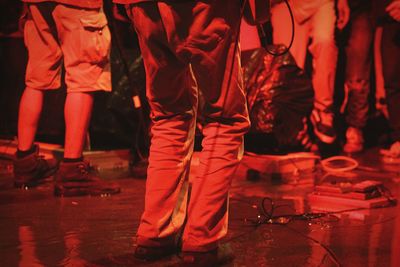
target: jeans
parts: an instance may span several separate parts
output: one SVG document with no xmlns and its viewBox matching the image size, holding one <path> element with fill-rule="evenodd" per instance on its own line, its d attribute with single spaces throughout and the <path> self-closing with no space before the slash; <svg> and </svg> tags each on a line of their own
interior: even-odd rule
<svg viewBox="0 0 400 267">
<path fill-rule="evenodd" d="M 345 88 L 348 94 L 348 99 L 346 113 L 346 121 L 349 127 L 362 128 L 366 125 L 368 109 L 368 97 L 370 89 L 370 78 L 372 50 L 372 42 L 374 34 L 374 28 L 369 10 L 362 10 L 362 12 L 358 13 L 351 17 L 349 38 L 346 47 L 346 65 Z"/>
<path fill-rule="evenodd" d="M 386 96 L 389 118 L 389 123 L 392 130 L 392 137 L 393 141 L 400 141 L 400 72 L 399 74 L 400 66 L 400 23 L 394 22 L 387 22 L 383 24 L 383 29 L 381 47 L 382 60 L 384 81 Z"/>
</svg>

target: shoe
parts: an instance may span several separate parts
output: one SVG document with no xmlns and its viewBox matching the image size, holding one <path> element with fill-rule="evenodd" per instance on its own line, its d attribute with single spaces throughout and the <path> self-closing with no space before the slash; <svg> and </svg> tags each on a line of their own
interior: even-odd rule
<svg viewBox="0 0 400 267">
<path fill-rule="evenodd" d="M 380 154 L 383 156 L 382 160 L 384 163 L 393 164 L 400 164 L 400 141 L 397 141 L 393 143 L 389 149 L 384 149 L 380 150 Z"/>
<path fill-rule="evenodd" d="M 217 248 L 216 249 L 204 252 L 182 252 L 182 265 L 180 266 L 187 267 L 196 267 L 211 266 L 209 267 L 217 266 L 221 266 L 233 261 L 234 259 L 234 255 L 232 249 L 228 243 L 226 243 Z"/>
<path fill-rule="evenodd" d="M 177 249 L 176 248 L 172 246 L 164 247 L 149 247 L 138 245 L 135 250 L 134 255 L 134 257 L 140 260 L 147 261 L 154 261 L 171 256 L 177 253 Z"/>
<path fill-rule="evenodd" d="M 324 111 L 319 110 L 315 108 L 312 112 L 311 117 L 311 121 L 313 125 L 315 135 L 324 143 L 331 144 L 336 140 L 336 132 L 334 128 L 334 116 L 333 112 L 329 111 L 329 108 Z"/>
<path fill-rule="evenodd" d="M 44 159 L 44 157 L 39 154 L 39 147 L 35 144 L 34 149 L 35 151 L 31 154 L 18 159 L 16 155 L 13 163 L 14 181 L 14 186 L 19 188 L 34 187 L 45 182 L 47 178 L 53 175 L 57 170 L 57 161 L 54 159 Z"/>
<path fill-rule="evenodd" d="M 93 170 L 90 166 L 88 162 L 84 161 L 78 162 L 60 162 L 59 169 L 55 176 L 55 183 L 54 192 L 55 196 L 63 197 L 82 196 L 88 195 L 93 196 L 105 196 L 120 193 L 120 188 L 117 184 L 110 182 L 103 181 Z"/>
<path fill-rule="evenodd" d="M 343 151 L 347 153 L 356 153 L 362 151 L 364 147 L 363 148 L 364 142 L 363 134 L 361 130 L 361 129 L 353 127 L 349 127 L 346 132 L 346 142 L 343 148 Z"/>
</svg>

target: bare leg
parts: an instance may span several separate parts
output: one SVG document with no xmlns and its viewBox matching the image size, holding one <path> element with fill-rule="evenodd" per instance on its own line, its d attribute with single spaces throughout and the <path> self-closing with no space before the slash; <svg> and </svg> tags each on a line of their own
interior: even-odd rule
<svg viewBox="0 0 400 267">
<path fill-rule="evenodd" d="M 93 93 L 88 93 L 76 92 L 74 93 L 68 93 L 67 96 L 64 110 L 66 127 L 65 138 L 65 143 L 64 158 L 77 158 L 81 157 L 91 116 L 93 104 Z"/>
<path fill-rule="evenodd" d="M 32 147 L 35 137 L 42 109 L 43 101 L 43 91 L 30 88 L 26 88 L 23 93 L 20 103 L 19 109 L 18 130 L 18 149 L 21 151 L 27 151 Z"/>
</svg>

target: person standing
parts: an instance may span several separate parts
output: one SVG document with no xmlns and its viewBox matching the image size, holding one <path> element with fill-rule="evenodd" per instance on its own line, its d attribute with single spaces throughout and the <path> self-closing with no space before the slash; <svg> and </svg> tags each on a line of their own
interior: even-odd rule
<svg viewBox="0 0 400 267">
<path fill-rule="evenodd" d="M 99 177 L 92 173 L 88 162 L 84 161 L 82 154 L 92 110 L 94 91 L 111 91 L 111 79 L 109 58 L 110 48 L 110 34 L 107 24 L 107 20 L 102 10 L 102 0 L 75 1 L 71 0 L 23 0 L 27 5 L 26 21 L 24 27 L 24 38 L 28 53 L 28 62 L 26 70 L 25 88 L 20 102 L 18 122 L 18 148 L 14 165 L 15 187 L 31 187 L 40 184 L 46 178 L 56 173 L 54 192 L 56 196 L 96 195 L 117 193 L 121 190 L 117 185 L 101 181 Z M 46 160 L 39 155 L 39 147 L 34 142 L 43 104 L 44 93 L 48 90 L 61 88 L 62 67 L 65 66 L 65 81 L 67 89 L 64 112 L 66 129 L 65 133 L 64 158 L 58 165 L 54 161 Z"/>
<path fill-rule="evenodd" d="M 152 132 L 144 208 L 137 234 L 137 245 L 134 257 L 145 260 L 155 260 L 173 254 L 176 250 L 176 238 L 182 230 L 182 250 L 184 266 L 215 266 L 217 261 L 218 243 L 227 234 L 228 212 L 228 193 L 230 184 L 243 153 L 243 137 L 249 127 L 249 121 L 240 63 L 240 53 L 238 45 L 238 36 L 240 21 L 240 0 L 224 1 L 207 0 L 201 1 L 173 1 L 113 0 L 119 4 L 128 4 L 127 9 L 137 33 L 146 71 L 148 101 L 151 108 Z M 197 176 L 192 179 L 189 188 L 184 184 L 188 177 L 192 157 L 199 98 L 200 93 L 205 102 L 200 112 L 204 119 L 202 148 Z"/>
</svg>

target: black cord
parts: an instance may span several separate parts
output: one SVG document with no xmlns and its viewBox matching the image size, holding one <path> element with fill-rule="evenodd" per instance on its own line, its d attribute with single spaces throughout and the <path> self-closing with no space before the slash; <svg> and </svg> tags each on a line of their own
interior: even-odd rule
<svg viewBox="0 0 400 267">
<path fill-rule="evenodd" d="M 129 84 L 132 91 L 131 99 L 137 97 L 141 102 L 140 96 L 140 92 L 136 89 L 139 87 L 136 82 L 130 70 L 130 65 L 123 47 L 121 37 L 117 32 L 118 27 L 113 12 L 113 4 L 110 5 L 106 13 L 108 16 L 111 23 L 112 30 L 111 33 L 118 53 L 122 63 L 123 69 L 127 78 Z M 133 146 L 134 150 L 140 161 L 145 160 L 146 156 L 142 152 L 139 144 L 140 134 L 147 135 L 148 133 L 146 130 L 147 128 L 144 117 L 143 105 L 138 106 L 140 107 L 135 107 L 138 117 L 139 121 L 138 122 L 138 126 L 134 134 L 134 139 Z"/>
<path fill-rule="evenodd" d="M 366 208 L 354 208 L 337 211 L 329 212 L 314 212 L 297 214 L 295 213 L 291 214 L 275 215 L 277 210 L 284 207 L 288 207 L 294 210 L 293 208 L 288 205 L 276 205 L 271 197 L 263 197 L 260 202 L 260 204 L 256 206 L 259 212 L 256 219 L 247 218 L 243 219 L 247 222 L 250 222 L 256 225 L 269 224 L 274 224 L 285 225 L 295 220 L 304 220 L 309 221 L 339 214 L 348 212 L 365 210 L 374 209 L 378 209 L 396 206 L 397 205 L 397 201 L 393 196 L 390 190 L 386 186 L 380 185 L 377 189 L 381 196 L 387 198 L 387 203 L 379 206 Z M 247 201 L 236 199 L 237 201 L 253 205 L 253 204 Z M 266 205 L 268 201 L 270 206 L 268 210 Z"/>
<path fill-rule="evenodd" d="M 292 28 L 291 38 L 289 44 L 284 51 L 280 52 L 275 52 L 271 50 L 270 50 L 266 47 L 266 52 L 274 56 L 281 56 L 289 52 L 293 44 L 295 32 L 295 26 L 293 13 L 289 3 L 288 4 L 288 0 L 284 0 L 284 1 L 286 5 L 287 6 L 291 21 L 291 30 Z M 266 34 L 263 27 L 260 25 L 259 24 L 257 28 L 258 28 L 261 34 L 264 39 L 266 38 Z"/>
<path fill-rule="evenodd" d="M 288 229 L 301 236 L 306 239 L 310 240 L 315 243 L 322 247 L 327 253 L 336 266 L 342 266 L 342 265 L 339 261 L 335 253 L 327 246 L 321 242 L 314 238 L 297 230 L 286 225 L 281 225 Z"/>
</svg>

